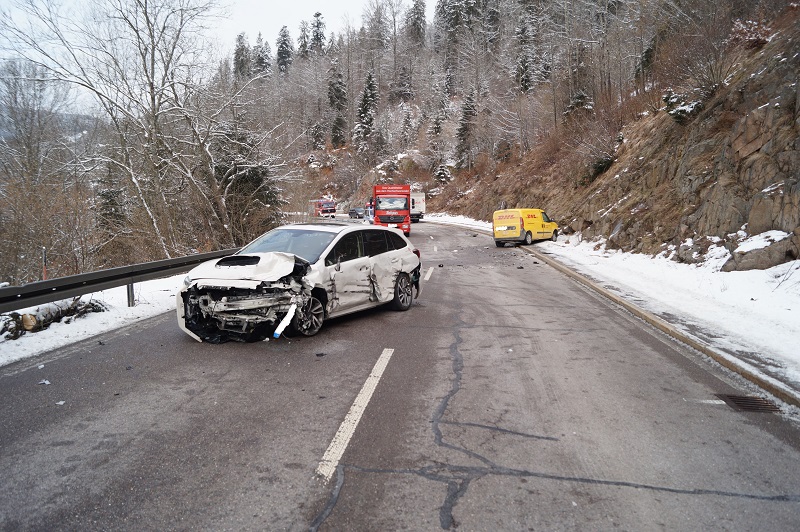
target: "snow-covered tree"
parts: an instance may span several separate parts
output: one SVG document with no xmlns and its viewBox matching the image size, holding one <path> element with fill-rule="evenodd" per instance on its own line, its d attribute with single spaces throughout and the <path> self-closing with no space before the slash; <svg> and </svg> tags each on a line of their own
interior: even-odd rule
<svg viewBox="0 0 800 532">
<path fill-rule="evenodd" d="M 294 49 L 290 35 L 287 27 L 283 26 L 279 32 L 279 35 L 276 44 L 276 62 L 279 72 L 283 74 L 288 73 L 293 61 L 294 53 Z"/>
<path fill-rule="evenodd" d="M 345 83 L 337 61 L 334 59 L 329 70 L 328 87 L 328 98 L 329 104 L 333 112 L 333 119 L 331 125 L 331 143 L 334 148 L 339 148 L 343 146 L 347 143 L 347 122 L 346 118 L 347 104 L 347 88 Z"/>
<path fill-rule="evenodd" d="M 263 41 L 261 33 L 259 33 L 254 46 L 253 45 L 251 56 L 252 70 L 252 74 L 256 76 L 263 75 L 267 75 L 271 74 L 272 68 L 272 60 L 270 47 L 268 42 Z"/>
<path fill-rule="evenodd" d="M 473 146 L 474 138 L 475 118 L 477 114 L 475 98 L 475 91 L 473 90 L 466 97 L 462 105 L 460 118 L 456 136 L 457 142 L 455 155 L 457 168 L 471 168 L 473 163 Z"/>
<path fill-rule="evenodd" d="M 417 46 L 423 46 L 425 43 L 426 33 L 425 0 L 413 0 L 412 6 L 408 9 L 406 20 L 406 32 L 411 42 Z"/>
<path fill-rule="evenodd" d="M 359 153 L 366 153 L 371 149 L 370 142 L 375 132 L 375 118 L 377 113 L 378 99 L 378 89 L 376 79 L 373 71 L 368 71 L 364 88 L 360 97 L 356 113 L 356 123 L 354 127 L 352 138 L 355 145 Z"/>
<path fill-rule="evenodd" d="M 313 20 L 311 24 L 311 38 L 309 46 L 310 50 L 313 54 L 322 55 L 325 53 L 325 24 L 321 12 L 315 12 Z"/>
<path fill-rule="evenodd" d="M 309 26 L 307 21 L 301 21 L 299 28 L 299 35 L 297 41 L 297 56 L 302 59 L 308 59 L 310 53 L 309 30 Z"/>
<path fill-rule="evenodd" d="M 235 75 L 241 79 L 249 79 L 252 74 L 252 60 L 251 49 L 245 33 L 241 33 L 237 36 L 234 50 L 233 63 Z"/>
</svg>

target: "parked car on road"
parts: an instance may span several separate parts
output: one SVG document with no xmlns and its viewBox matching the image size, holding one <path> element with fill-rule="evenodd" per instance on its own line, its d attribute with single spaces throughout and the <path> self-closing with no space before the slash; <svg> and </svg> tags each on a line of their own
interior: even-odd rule
<svg viewBox="0 0 800 532">
<path fill-rule="evenodd" d="M 265 233 L 233 255 L 205 262 L 190 271 L 176 297 L 178 322 L 181 329 L 197 340 L 218 343 L 229 341 L 259 341 L 271 336 L 280 337 L 285 327 L 295 334 L 311 336 L 317 333 L 326 319 L 386 304 L 400 311 L 408 310 L 414 298 L 420 295 L 420 253 L 399 230 L 383 227 L 331 222 L 327 223 L 286 225 Z"/>
<path fill-rule="evenodd" d="M 365 216 L 365 209 L 361 207 L 356 207 L 349 209 L 349 213 L 348 213 L 350 218 L 354 218 L 363 219 Z"/>
</svg>

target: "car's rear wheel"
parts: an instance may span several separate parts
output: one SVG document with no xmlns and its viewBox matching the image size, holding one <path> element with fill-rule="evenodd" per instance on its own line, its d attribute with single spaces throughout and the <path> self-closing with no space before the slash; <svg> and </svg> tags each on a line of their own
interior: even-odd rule
<svg viewBox="0 0 800 532">
<path fill-rule="evenodd" d="M 291 321 L 292 331 L 303 336 L 313 336 L 321 329 L 324 318 L 324 308 L 321 302 L 317 298 L 312 296 L 303 307 L 297 309 Z"/>
<path fill-rule="evenodd" d="M 408 310 L 412 303 L 413 297 L 412 288 L 412 284 L 408 275 L 404 273 L 400 273 L 397 278 L 394 290 L 394 298 L 392 302 L 392 306 L 395 310 L 404 311 Z"/>
<path fill-rule="evenodd" d="M 526 232 L 524 240 L 524 245 L 530 245 L 532 242 L 532 235 L 530 232 Z"/>
<path fill-rule="evenodd" d="M 505 245 L 505 243 L 501 241 L 495 241 L 496 247 L 504 247 Z"/>
</svg>

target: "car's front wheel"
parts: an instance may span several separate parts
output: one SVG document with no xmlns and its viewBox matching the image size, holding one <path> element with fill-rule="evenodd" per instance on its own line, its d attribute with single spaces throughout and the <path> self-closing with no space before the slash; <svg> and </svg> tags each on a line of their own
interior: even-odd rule
<svg viewBox="0 0 800 532">
<path fill-rule="evenodd" d="M 412 284 L 408 275 L 404 273 L 400 273 L 397 278 L 394 290 L 394 298 L 392 302 L 392 306 L 395 310 L 404 311 L 408 310 L 412 303 L 413 297 L 412 288 L 413 290 Z"/>
<path fill-rule="evenodd" d="M 321 329 L 324 318 L 324 308 L 321 302 L 316 298 L 312 296 L 303 307 L 297 309 L 291 321 L 292 330 L 298 334 L 305 336 L 313 336 Z"/>
<path fill-rule="evenodd" d="M 558 237 L 558 233 L 557 230 L 554 230 L 551 237 L 551 241 L 556 242 Z"/>
</svg>

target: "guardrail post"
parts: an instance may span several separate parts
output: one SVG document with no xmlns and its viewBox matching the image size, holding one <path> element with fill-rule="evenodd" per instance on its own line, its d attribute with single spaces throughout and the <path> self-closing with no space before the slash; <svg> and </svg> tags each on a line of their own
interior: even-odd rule
<svg viewBox="0 0 800 532">
<path fill-rule="evenodd" d="M 134 292 L 133 287 L 133 283 L 127 285 L 127 293 L 128 307 L 134 307 L 135 305 Z"/>
</svg>

